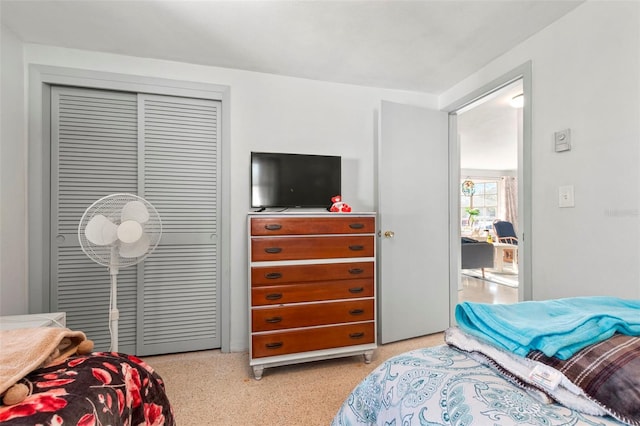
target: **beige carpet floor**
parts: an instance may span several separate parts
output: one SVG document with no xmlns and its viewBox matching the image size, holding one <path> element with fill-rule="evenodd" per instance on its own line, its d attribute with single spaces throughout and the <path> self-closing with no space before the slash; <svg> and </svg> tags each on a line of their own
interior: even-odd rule
<svg viewBox="0 0 640 426">
<path fill-rule="evenodd" d="M 371 364 L 364 364 L 362 355 L 265 369 L 262 380 L 254 380 L 247 353 L 222 353 L 216 350 L 147 357 L 143 357 L 164 379 L 168 395 L 172 404 L 177 424 L 181 426 L 204 425 L 234 425 L 238 426 L 269 425 L 329 425 L 340 406 L 352 389 L 373 369 L 389 357 L 418 348 L 443 344 L 443 333 L 382 345 L 375 351 Z"/>
</svg>

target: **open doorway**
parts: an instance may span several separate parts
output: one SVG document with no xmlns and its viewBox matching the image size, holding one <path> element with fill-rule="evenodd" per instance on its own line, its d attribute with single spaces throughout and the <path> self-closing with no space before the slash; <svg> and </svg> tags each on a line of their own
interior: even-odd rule
<svg viewBox="0 0 640 426">
<path fill-rule="evenodd" d="M 515 303 L 519 298 L 518 239 L 518 148 L 522 141 L 522 104 L 516 103 L 523 98 L 523 80 L 519 79 L 485 96 L 457 111 L 457 133 L 460 157 L 459 168 L 460 183 L 459 200 L 460 219 L 459 228 L 461 244 L 458 296 L 458 302 L 467 301 L 487 303 Z"/>
</svg>

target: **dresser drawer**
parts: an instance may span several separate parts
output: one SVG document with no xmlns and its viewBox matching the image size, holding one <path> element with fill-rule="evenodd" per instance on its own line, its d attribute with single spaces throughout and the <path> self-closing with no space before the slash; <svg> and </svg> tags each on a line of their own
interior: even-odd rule
<svg viewBox="0 0 640 426">
<path fill-rule="evenodd" d="M 373 299 L 308 304 L 299 304 L 252 309 L 252 332 L 266 331 L 334 324 L 363 321 L 370 321 L 374 319 L 374 303 Z"/>
<path fill-rule="evenodd" d="M 375 233 L 375 219 L 371 217 L 330 216 L 325 218 L 314 217 L 312 221 L 307 218 L 252 218 L 250 231 L 252 236 L 285 235 L 337 234 L 371 233 Z"/>
<path fill-rule="evenodd" d="M 335 258 L 370 257 L 374 256 L 374 236 L 334 236 L 332 237 L 286 237 L 264 238 L 252 238 L 251 245 L 251 261 L 268 261 L 314 259 Z"/>
<path fill-rule="evenodd" d="M 327 300 L 374 297 L 374 282 L 373 278 L 360 279 L 333 281 L 326 281 L 296 284 L 290 284 L 271 286 L 266 286 L 252 287 L 251 292 L 251 302 L 252 306 L 259 306 L 290 303 L 320 301 Z"/>
<path fill-rule="evenodd" d="M 251 268 L 251 287 L 278 285 L 288 283 L 294 283 L 338 280 L 372 278 L 374 277 L 374 261 L 367 262 L 355 262 L 324 264 L 292 265 L 276 266 L 259 266 Z"/>
<path fill-rule="evenodd" d="M 252 337 L 252 357 L 256 358 L 333 348 L 373 343 L 375 339 L 374 322 L 366 322 L 364 323 L 352 324 L 286 331 L 254 335 Z"/>
</svg>

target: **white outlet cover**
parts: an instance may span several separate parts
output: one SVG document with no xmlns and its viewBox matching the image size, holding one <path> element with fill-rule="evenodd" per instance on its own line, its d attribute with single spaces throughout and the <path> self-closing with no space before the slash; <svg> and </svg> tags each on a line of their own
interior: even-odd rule
<svg viewBox="0 0 640 426">
<path fill-rule="evenodd" d="M 561 186 L 558 191 L 559 197 L 559 207 L 564 208 L 573 207 L 575 206 L 574 193 L 574 189 L 573 185 L 568 185 L 566 186 Z"/>
</svg>

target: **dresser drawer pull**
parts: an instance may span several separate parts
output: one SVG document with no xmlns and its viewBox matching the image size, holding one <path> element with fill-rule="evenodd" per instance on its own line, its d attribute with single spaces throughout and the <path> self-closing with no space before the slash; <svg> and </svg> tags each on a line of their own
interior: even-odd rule
<svg viewBox="0 0 640 426">
<path fill-rule="evenodd" d="M 283 346 L 283 342 L 272 342 L 274 343 L 269 343 L 265 344 L 265 347 L 268 349 L 277 349 L 282 347 Z"/>
<path fill-rule="evenodd" d="M 354 310 L 350 310 L 349 313 L 350 314 L 355 316 L 356 315 L 361 315 L 365 313 L 366 312 L 362 309 L 352 309 Z"/>
<path fill-rule="evenodd" d="M 364 269 L 360 268 L 352 268 L 347 271 L 351 274 L 360 274 L 364 272 Z"/>
<path fill-rule="evenodd" d="M 271 293 L 269 294 L 268 294 L 264 297 L 268 300 L 278 300 L 282 298 L 283 297 L 282 293 Z"/>
<path fill-rule="evenodd" d="M 355 294 L 360 293 L 364 291 L 364 288 L 362 287 L 355 287 L 353 288 L 349 288 L 348 292 Z"/>
<path fill-rule="evenodd" d="M 364 228 L 364 224 L 360 223 L 353 223 L 348 226 L 352 229 L 360 229 Z"/>
<path fill-rule="evenodd" d="M 270 279 L 277 279 L 282 278 L 282 273 L 274 272 L 269 273 L 265 274 L 265 278 Z"/>
<path fill-rule="evenodd" d="M 266 224 L 264 228 L 271 231 L 279 230 L 283 227 L 279 224 Z"/>
<path fill-rule="evenodd" d="M 282 248 L 278 247 L 269 247 L 264 249 L 265 252 L 271 254 L 276 254 L 282 252 Z"/>
<path fill-rule="evenodd" d="M 278 323 L 282 321 L 282 317 L 278 316 L 275 317 L 267 318 L 266 317 L 265 322 L 268 323 L 272 324 L 274 323 Z"/>
<path fill-rule="evenodd" d="M 350 250 L 355 251 L 360 251 L 364 250 L 364 246 L 362 245 L 350 245 L 349 248 Z"/>
<path fill-rule="evenodd" d="M 365 335 L 365 333 L 363 332 L 359 332 L 355 333 L 350 333 L 349 336 L 350 338 L 355 339 L 359 339 L 364 337 Z"/>
</svg>

